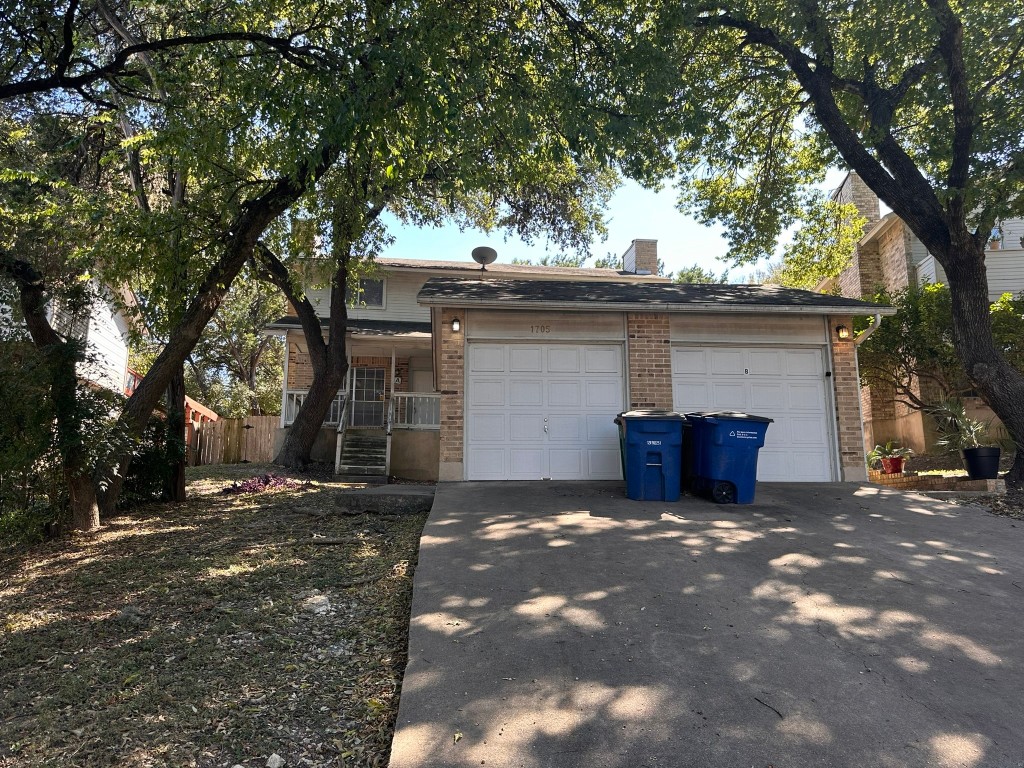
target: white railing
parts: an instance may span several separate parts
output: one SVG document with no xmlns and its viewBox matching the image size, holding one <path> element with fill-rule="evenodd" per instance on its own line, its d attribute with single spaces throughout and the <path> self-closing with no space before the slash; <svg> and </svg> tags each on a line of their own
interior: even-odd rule
<svg viewBox="0 0 1024 768">
<path fill-rule="evenodd" d="M 401 393 L 395 392 L 392 397 L 393 417 L 390 424 L 395 428 L 402 429 L 439 429 L 440 419 L 440 405 L 441 395 L 434 393 Z"/>
<path fill-rule="evenodd" d="M 349 419 L 349 412 L 350 400 L 345 398 L 338 423 L 336 439 L 335 474 L 339 474 L 340 470 L 342 454 Z"/>
<path fill-rule="evenodd" d="M 308 393 L 306 390 L 288 390 L 286 393 L 284 413 L 284 422 L 286 426 L 292 424 Z M 332 403 L 324 421 L 324 425 L 335 425 L 339 424 L 345 401 L 345 392 L 339 392 Z"/>
</svg>

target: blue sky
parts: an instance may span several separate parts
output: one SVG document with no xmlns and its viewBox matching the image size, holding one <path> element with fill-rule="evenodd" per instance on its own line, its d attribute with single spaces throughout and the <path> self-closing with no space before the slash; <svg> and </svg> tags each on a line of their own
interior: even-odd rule
<svg viewBox="0 0 1024 768">
<path fill-rule="evenodd" d="M 671 187 L 656 191 L 647 190 L 627 180 L 610 201 L 607 214 L 608 238 L 591 246 L 592 256 L 599 257 L 611 253 L 619 257 L 634 239 L 657 239 L 659 256 L 670 272 L 695 264 L 719 274 L 730 267 L 730 280 L 739 281 L 752 271 L 750 267 L 734 269 L 720 259 L 729 251 L 720 226 L 705 227 L 676 209 L 677 194 Z M 393 218 L 386 218 L 387 224 L 396 241 L 381 254 L 389 257 L 471 261 L 470 253 L 475 246 L 488 245 L 498 250 L 498 261 L 507 263 L 516 258 L 538 260 L 550 251 L 542 241 L 529 246 L 516 238 L 505 239 L 501 233 L 486 234 L 475 230 L 460 232 L 457 227 L 419 228 L 402 225 Z M 834 171 L 829 173 L 823 188 L 831 191 L 841 180 L 844 174 Z"/>
</svg>

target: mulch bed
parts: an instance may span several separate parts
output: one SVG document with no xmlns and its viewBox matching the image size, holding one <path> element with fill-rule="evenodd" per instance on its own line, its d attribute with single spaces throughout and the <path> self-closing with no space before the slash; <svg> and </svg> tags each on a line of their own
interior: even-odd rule
<svg viewBox="0 0 1024 768">
<path fill-rule="evenodd" d="M 302 485 L 257 493 L 220 494 L 225 487 L 278 469 L 250 464 L 190 471 L 192 499 L 183 505 L 149 505 L 112 521 L 98 534 L 53 541 L 0 560 L 0 603 L 4 625 L 0 641 L 0 766 L 260 766 L 276 753 L 287 766 L 386 766 L 406 653 L 412 573 L 425 516 L 346 515 L 334 511 L 337 486 L 297 475 Z"/>
</svg>

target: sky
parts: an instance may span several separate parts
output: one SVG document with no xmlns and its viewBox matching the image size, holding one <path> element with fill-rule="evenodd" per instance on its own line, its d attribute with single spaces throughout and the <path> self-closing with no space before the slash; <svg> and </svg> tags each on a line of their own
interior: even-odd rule
<svg viewBox="0 0 1024 768">
<path fill-rule="evenodd" d="M 596 258 L 610 254 L 621 257 L 633 239 L 654 239 L 658 241 L 658 253 L 668 273 L 695 264 L 718 275 L 728 269 L 730 282 L 743 282 L 753 268 L 749 266 L 737 269 L 721 259 L 729 251 L 720 226 L 706 227 L 676 209 L 676 190 L 667 187 L 657 191 L 647 190 L 632 181 L 626 181 L 609 202 L 606 219 L 608 238 L 591 246 L 591 255 Z M 386 223 L 395 240 L 381 255 L 386 257 L 465 261 L 471 262 L 471 249 L 486 244 L 498 251 L 498 262 L 508 263 L 516 258 L 536 261 L 549 253 L 557 253 L 559 249 L 551 249 L 542 241 L 529 245 L 514 237 L 506 238 L 499 232 L 488 234 L 474 230 L 461 231 L 454 225 L 437 228 L 421 228 L 403 225 L 391 216 Z M 830 191 L 839 185 L 844 173 L 830 171 L 822 188 Z"/>
</svg>

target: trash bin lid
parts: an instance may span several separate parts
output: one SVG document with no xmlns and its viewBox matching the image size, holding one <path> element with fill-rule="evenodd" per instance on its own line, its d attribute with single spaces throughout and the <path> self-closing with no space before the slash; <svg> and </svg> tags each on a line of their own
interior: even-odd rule
<svg viewBox="0 0 1024 768">
<path fill-rule="evenodd" d="M 666 409 L 638 409 L 620 413 L 617 418 L 636 419 L 684 419 L 683 415 L 677 412 Z"/>
<path fill-rule="evenodd" d="M 703 412 L 696 414 L 687 414 L 696 416 L 734 420 L 750 421 L 762 423 L 771 423 L 775 422 L 772 418 L 739 412 L 729 411 L 719 411 L 717 412 Z"/>
</svg>

